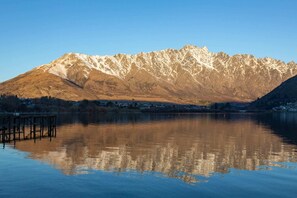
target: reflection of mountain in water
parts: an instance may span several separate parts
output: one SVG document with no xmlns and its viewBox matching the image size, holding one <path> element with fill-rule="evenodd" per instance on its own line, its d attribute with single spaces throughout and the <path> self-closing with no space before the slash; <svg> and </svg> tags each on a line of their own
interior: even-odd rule
<svg viewBox="0 0 297 198">
<path fill-rule="evenodd" d="M 130 170 L 160 172 L 170 177 L 179 178 L 187 182 L 196 182 L 195 176 L 210 176 L 213 172 L 227 173 L 230 168 L 256 170 L 258 166 L 265 165 L 271 166 L 275 162 L 297 161 L 296 146 L 284 142 L 282 138 L 272 133 L 266 125 L 258 124 L 252 119 L 232 119 L 223 115 L 219 116 L 208 115 L 200 116 L 174 116 L 162 115 L 163 119 L 159 121 L 155 118 L 145 118 L 146 122 L 137 121 L 133 122 L 122 122 L 116 125 L 111 122 L 98 124 L 77 123 L 58 126 L 58 137 L 52 142 L 42 141 L 35 143 L 31 142 L 17 143 L 17 148 L 31 153 L 30 158 L 41 160 L 53 165 L 67 174 L 77 174 L 89 169 L 120 172 Z"/>
</svg>

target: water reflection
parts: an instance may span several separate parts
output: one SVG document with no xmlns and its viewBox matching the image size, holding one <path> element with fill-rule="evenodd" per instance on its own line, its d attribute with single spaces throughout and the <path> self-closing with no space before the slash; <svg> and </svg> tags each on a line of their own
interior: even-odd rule
<svg viewBox="0 0 297 198">
<path fill-rule="evenodd" d="M 238 114 L 228 115 L 177 115 L 173 114 L 163 115 L 131 115 L 111 115 L 95 116 L 61 117 L 60 124 L 57 128 L 58 135 L 55 141 L 25 142 L 19 142 L 15 148 L 31 153 L 28 157 L 46 162 L 63 171 L 64 174 L 82 174 L 87 173 L 91 170 L 98 170 L 118 172 L 128 171 L 149 172 L 158 172 L 169 177 L 178 178 L 186 182 L 196 182 L 200 179 L 209 177 L 214 173 L 228 173 L 230 168 L 249 170 L 256 170 L 261 166 L 274 166 L 278 162 L 297 162 L 295 132 L 297 128 L 295 125 L 297 116 L 292 115 L 291 121 L 281 115 L 242 115 Z"/>
</svg>

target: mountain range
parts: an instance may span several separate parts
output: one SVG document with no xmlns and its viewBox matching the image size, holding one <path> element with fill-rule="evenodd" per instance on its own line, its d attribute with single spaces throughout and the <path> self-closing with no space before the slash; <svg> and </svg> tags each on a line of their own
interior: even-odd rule
<svg viewBox="0 0 297 198">
<path fill-rule="evenodd" d="M 33 98 L 45 96 L 49 96 L 66 100 L 123 100 L 158 101 L 180 103 L 205 104 L 215 102 L 224 102 L 228 101 L 249 102 L 265 95 L 285 81 L 297 74 L 297 64 L 293 62 L 286 63 L 272 58 L 257 58 L 252 55 L 240 54 L 231 56 L 223 52 L 213 53 L 205 47 L 200 48 L 192 45 L 187 45 L 178 50 L 170 49 L 132 55 L 124 54 L 119 54 L 112 56 L 97 56 L 74 53 L 68 53 L 49 63 L 37 67 L 12 79 L 0 84 L 0 93 L 17 95 L 24 98 Z"/>
</svg>

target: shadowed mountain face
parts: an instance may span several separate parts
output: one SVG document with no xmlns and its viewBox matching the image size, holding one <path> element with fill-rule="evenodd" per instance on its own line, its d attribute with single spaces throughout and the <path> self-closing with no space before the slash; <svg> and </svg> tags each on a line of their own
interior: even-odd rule
<svg viewBox="0 0 297 198">
<path fill-rule="evenodd" d="M 290 102 L 296 102 L 297 100 L 297 76 L 295 76 L 291 78 L 282 83 L 282 84 L 269 93 L 253 103 L 252 106 L 254 107 L 271 108 L 276 106 L 283 105 Z"/>
<path fill-rule="evenodd" d="M 142 53 L 134 55 L 119 54 L 114 56 L 91 56 L 73 53 L 67 54 L 48 64 L 43 65 L 32 70 L 15 78 L 0 84 L 0 93 L 17 95 L 21 97 L 31 98 L 45 96 L 49 96 L 69 100 L 77 100 L 88 99 L 95 100 L 99 99 L 118 100 L 122 99 L 127 100 L 133 99 L 137 100 L 164 101 L 180 103 L 190 103 L 199 104 L 209 102 L 232 101 L 251 101 L 266 94 L 283 82 L 289 78 L 297 74 L 297 64 L 293 62 L 287 64 L 281 61 L 269 58 L 260 58 L 258 59 L 251 55 L 238 55 L 230 56 L 222 52 L 218 53 L 209 52 L 207 48 L 199 48 L 195 46 L 186 46 L 179 50 L 170 49 L 147 53 Z"/>
<path fill-rule="evenodd" d="M 95 119 L 91 122 L 77 122 L 65 119 L 68 124 L 58 125 L 58 137 L 50 142 L 45 140 L 35 142 L 16 142 L 16 148 L 22 151 L 30 152 L 28 157 L 46 162 L 61 170 L 66 174 L 84 174 L 92 170 L 98 170 L 118 172 L 132 171 L 145 172 L 158 172 L 169 177 L 179 178 L 186 182 L 198 182 L 199 176 L 208 177 L 215 173 L 228 173 L 230 168 L 249 170 L 256 170 L 264 166 L 277 166 L 276 162 L 297 162 L 296 152 L 297 146 L 286 141 L 292 136 L 282 136 L 281 124 L 289 124 L 283 117 L 275 116 L 273 120 L 266 116 L 231 116 L 222 114 L 222 115 L 179 116 L 167 115 L 161 115 L 160 119 L 156 116 L 145 116 L 141 118 L 137 116 L 133 116 L 123 119 L 119 117 L 113 120 L 101 118 Z"/>
</svg>

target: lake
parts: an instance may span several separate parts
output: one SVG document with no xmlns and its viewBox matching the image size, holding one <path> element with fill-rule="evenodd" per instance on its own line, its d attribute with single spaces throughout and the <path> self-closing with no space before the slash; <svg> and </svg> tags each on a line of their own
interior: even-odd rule
<svg viewBox="0 0 297 198">
<path fill-rule="evenodd" d="M 57 137 L 52 139 L 44 139 L 33 141 L 22 141 L 6 145 L 0 152 L 0 197 L 163 197 L 291 197 L 297 196 L 297 114 L 291 113 L 272 113 L 270 114 L 142 114 L 62 115 L 58 116 L 57 131 Z"/>
</svg>

